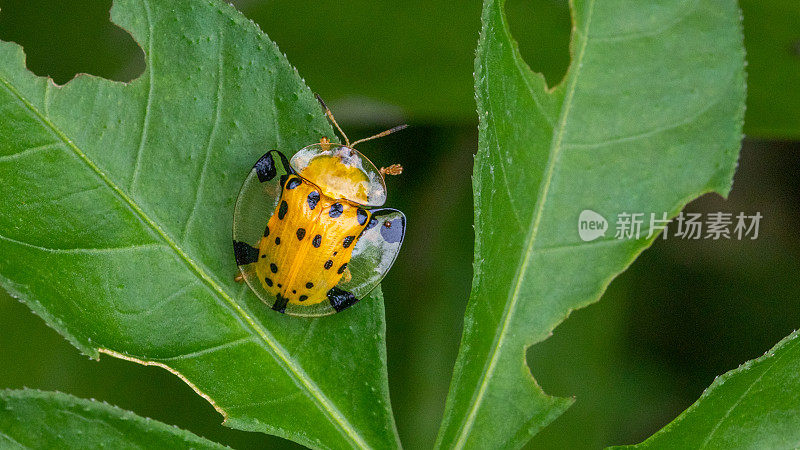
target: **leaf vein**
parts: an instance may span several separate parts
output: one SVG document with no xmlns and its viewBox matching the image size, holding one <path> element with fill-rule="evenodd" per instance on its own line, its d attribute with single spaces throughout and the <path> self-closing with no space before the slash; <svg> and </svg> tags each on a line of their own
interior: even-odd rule
<svg viewBox="0 0 800 450">
<path fill-rule="evenodd" d="M 154 85 L 153 52 L 153 43 L 154 29 L 149 5 L 147 0 L 141 0 L 143 5 L 148 26 L 148 34 L 147 43 L 148 47 L 147 54 L 148 88 L 147 99 L 141 129 L 142 129 L 139 142 L 134 169 L 130 184 L 131 194 L 135 193 L 138 178 L 141 168 L 141 162 L 147 137 L 150 118 Z"/>
<path fill-rule="evenodd" d="M 148 305 L 147 309 L 130 312 L 122 310 L 117 306 L 116 310 L 119 315 L 144 317 L 152 314 L 164 305 L 187 292 L 191 288 L 197 286 L 196 282 L 190 282 L 180 288 L 162 299 L 153 304 Z"/>
<path fill-rule="evenodd" d="M 46 247 L 15 239 L 0 234 L 0 239 L 14 244 L 30 248 L 49 253 L 60 254 L 99 254 L 130 251 L 144 249 L 167 248 L 163 244 L 155 243 L 143 244 L 139 244 L 121 247 L 87 248 L 60 248 Z"/>
<path fill-rule="evenodd" d="M 55 142 L 32 147 L 29 147 L 18 152 L 6 155 L 0 155 L 0 163 L 7 162 L 23 158 L 37 152 L 50 149 L 57 146 L 63 145 L 63 142 Z"/>
<path fill-rule="evenodd" d="M 69 192 L 58 196 L 35 201 L 30 201 L 23 203 L 27 207 L 43 204 L 46 205 L 50 205 L 58 203 L 76 196 L 79 196 L 102 189 L 104 187 L 100 184 L 95 186 L 78 190 L 73 192 Z M 91 229 L 101 228 L 106 219 L 105 217 L 100 221 L 93 223 L 94 227 Z M 86 228 L 82 231 L 87 231 L 90 229 Z"/>
<path fill-rule="evenodd" d="M 51 90 L 51 83 L 48 78 L 45 82 L 45 88 L 43 98 L 43 109 L 45 117 L 49 117 L 49 105 Z"/>
<path fill-rule="evenodd" d="M 599 239 L 587 242 L 579 241 L 577 242 L 560 244 L 546 247 L 538 247 L 534 246 L 532 249 L 532 254 L 539 254 L 554 251 L 558 251 L 570 249 L 601 246 L 612 246 L 618 244 L 626 243 L 626 240 L 617 238 L 607 238 L 605 239 Z"/>
<path fill-rule="evenodd" d="M 184 354 L 162 358 L 158 358 L 158 361 L 163 361 L 161 362 L 189 359 L 232 347 L 239 345 L 246 342 L 254 342 L 254 336 L 250 335 L 250 336 L 226 342 Z"/>
<path fill-rule="evenodd" d="M 524 61 L 524 60 L 516 47 L 515 49 L 516 57 L 513 58 L 515 66 L 522 77 L 526 87 L 537 108 L 542 116 L 552 129 L 555 127 L 554 119 L 547 113 L 541 104 L 538 93 L 532 84 L 531 76 L 536 74 Z M 542 83 L 546 85 L 544 78 L 542 77 Z"/>
<path fill-rule="evenodd" d="M 682 14 L 677 14 L 672 21 L 666 23 L 658 27 L 641 31 L 621 34 L 617 34 L 602 36 L 593 36 L 594 42 L 620 42 L 659 35 L 675 27 L 680 24 L 694 12 L 696 11 L 699 5 L 699 0 L 687 0 L 680 5 L 677 9 L 683 12 Z M 686 6 L 690 3 L 692 3 L 691 7 Z"/>
<path fill-rule="evenodd" d="M 518 209 L 515 205 L 515 199 L 510 189 L 510 183 L 507 174 L 507 169 L 504 160 L 503 155 L 500 154 L 500 143 L 497 136 L 498 135 L 496 122 L 493 118 L 487 119 L 495 131 L 493 134 L 495 143 L 495 146 L 489 146 L 490 153 L 495 147 L 501 175 L 503 176 L 503 186 L 504 186 L 509 199 L 509 205 L 514 215 L 515 221 L 520 231 L 524 231 L 522 220 L 519 214 Z M 488 85 L 488 66 L 483 70 L 487 73 L 484 78 L 486 97 L 489 105 L 489 109 L 493 111 L 492 98 L 490 94 L 490 89 Z"/>
<path fill-rule="evenodd" d="M 182 233 L 181 242 L 185 242 L 186 236 L 194 220 L 195 214 L 198 208 L 201 197 L 201 193 L 205 182 L 207 169 L 211 158 L 211 150 L 221 119 L 221 113 L 223 97 L 224 71 L 224 57 L 223 53 L 224 43 L 224 34 L 220 31 L 219 36 L 218 50 L 217 87 L 215 96 L 214 119 L 212 127 L 208 137 L 207 144 L 205 148 L 205 155 L 198 182 L 195 192 L 193 206 L 184 224 Z"/>
<path fill-rule="evenodd" d="M 228 410 L 249 408 L 257 406 L 276 405 L 274 404 L 284 403 L 302 395 L 299 391 L 276 398 L 269 400 L 228 406 L 226 407 Z"/>
<path fill-rule="evenodd" d="M 714 95 L 713 99 L 705 104 L 697 111 L 683 120 L 668 124 L 635 134 L 602 140 L 603 141 L 589 143 L 589 142 L 564 143 L 565 147 L 577 149 L 591 149 L 626 142 L 634 141 L 659 134 L 660 133 L 673 130 L 689 124 L 714 107 L 722 101 L 725 97 L 725 90 L 721 88 L 718 93 Z M 728 81 L 722 85 L 727 87 L 733 80 L 732 76 Z"/>
<path fill-rule="evenodd" d="M 4 432 L 0 431 L 0 437 L 5 439 L 11 443 L 15 444 L 21 448 L 27 448 L 29 447 L 23 445 L 10 436 Z"/>
</svg>

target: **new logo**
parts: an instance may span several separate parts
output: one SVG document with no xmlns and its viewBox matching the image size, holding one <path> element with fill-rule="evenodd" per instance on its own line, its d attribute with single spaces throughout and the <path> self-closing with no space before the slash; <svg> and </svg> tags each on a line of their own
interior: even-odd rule
<svg viewBox="0 0 800 450">
<path fill-rule="evenodd" d="M 608 229 L 608 222 L 603 216 L 598 213 L 588 209 L 582 211 L 579 216 L 578 223 L 578 231 L 580 238 L 584 241 L 592 241 L 604 235 Z"/>
</svg>

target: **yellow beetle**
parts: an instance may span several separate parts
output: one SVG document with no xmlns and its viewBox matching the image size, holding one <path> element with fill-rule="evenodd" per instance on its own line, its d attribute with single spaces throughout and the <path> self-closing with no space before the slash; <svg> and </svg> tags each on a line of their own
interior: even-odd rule
<svg viewBox="0 0 800 450">
<path fill-rule="evenodd" d="M 379 170 L 363 155 L 354 149 L 356 144 L 390 134 L 406 127 L 399 126 L 351 144 L 322 100 L 318 98 L 329 118 L 343 136 L 345 145 L 334 143 L 325 138 L 300 150 L 289 160 L 278 150 L 270 150 L 255 163 L 240 192 L 235 209 L 233 237 L 235 259 L 240 270 L 237 280 L 244 280 L 260 299 L 277 311 L 298 316 L 321 316 L 341 311 L 354 304 L 374 289 L 391 267 L 398 253 L 405 234 L 405 217 L 402 212 L 389 208 L 376 208 L 384 204 L 386 197 L 385 175 L 402 174 L 402 167 L 398 163 Z M 272 211 L 265 228 L 263 218 Z"/>
</svg>

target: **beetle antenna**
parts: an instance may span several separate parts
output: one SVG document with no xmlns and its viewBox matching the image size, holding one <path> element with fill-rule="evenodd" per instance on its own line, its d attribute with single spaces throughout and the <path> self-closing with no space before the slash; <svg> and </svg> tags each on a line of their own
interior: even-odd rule
<svg viewBox="0 0 800 450">
<path fill-rule="evenodd" d="M 358 140 L 352 143 L 349 147 L 353 148 L 359 143 L 379 138 L 383 137 L 396 132 L 404 129 L 408 127 L 407 123 L 397 126 L 390 129 L 377 134 L 370 137 Z"/>
<path fill-rule="evenodd" d="M 352 148 L 352 146 L 349 141 L 346 135 L 336 121 L 332 113 L 323 100 L 319 95 L 315 93 L 314 95 L 321 105 L 324 110 L 325 114 L 329 120 L 333 123 L 345 141 L 346 146 Z"/>
</svg>

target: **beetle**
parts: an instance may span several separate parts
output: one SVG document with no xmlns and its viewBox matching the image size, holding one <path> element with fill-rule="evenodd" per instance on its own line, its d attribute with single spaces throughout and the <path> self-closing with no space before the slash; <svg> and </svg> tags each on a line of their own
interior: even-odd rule
<svg viewBox="0 0 800 450">
<path fill-rule="evenodd" d="M 324 138 L 299 150 L 289 159 L 279 150 L 270 150 L 257 160 L 244 183 L 235 206 L 233 237 L 234 256 L 239 269 L 236 280 L 246 282 L 262 301 L 276 311 L 296 316 L 320 316 L 339 312 L 353 305 L 375 288 L 391 267 L 397 256 L 405 234 L 406 218 L 402 212 L 391 208 L 381 208 L 387 198 L 385 176 L 402 174 L 402 166 L 395 164 L 377 169 L 370 160 L 353 148 L 359 143 L 391 134 L 406 127 L 401 125 L 364 139 L 351 143 L 321 98 L 317 96 L 325 114 L 345 140 L 344 146 Z M 265 217 L 270 210 L 270 214 L 264 226 Z"/>
</svg>

